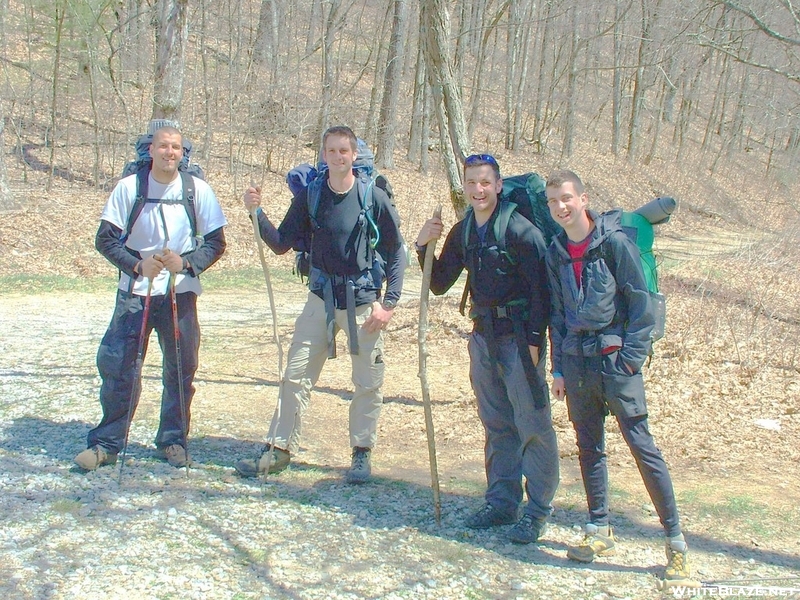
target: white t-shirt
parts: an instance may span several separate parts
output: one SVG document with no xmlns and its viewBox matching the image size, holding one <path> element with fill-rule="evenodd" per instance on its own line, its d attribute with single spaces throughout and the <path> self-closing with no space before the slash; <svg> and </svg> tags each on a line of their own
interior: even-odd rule
<svg viewBox="0 0 800 600">
<path fill-rule="evenodd" d="M 197 246 L 197 241 L 192 236 L 191 225 L 185 208 L 181 201 L 183 195 L 182 180 L 179 175 L 167 185 L 157 182 L 149 174 L 148 193 L 149 198 L 158 198 L 169 202 L 146 202 L 124 245 L 139 252 L 143 258 L 159 253 L 166 247 L 178 254 L 188 252 Z M 195 187 L 194 202 L 197 224 L 197 235 L 202 236 L 228 224 L 212 188 L 203 180 L 193 177 Z M 137 175 L 132 175 L 121 179 L 112 192 L 102 213 L 101 218 L 124 230 L 136 197 Z M 176 293 L 193 292 L 199 295 L 202 289 L 198 278 L 180 274 L 176 274 Z M 165 269 L 153 280 L 152 295 L 165 295 L 168 290 L 169 272 Z M 148 279 L 141 277 L 134 281 L 133 292 L 138 295 L 147 295 Z M 129 290 L 130 277 L 122 272 L 118 287 L 122 290 Z"/>
</svg>

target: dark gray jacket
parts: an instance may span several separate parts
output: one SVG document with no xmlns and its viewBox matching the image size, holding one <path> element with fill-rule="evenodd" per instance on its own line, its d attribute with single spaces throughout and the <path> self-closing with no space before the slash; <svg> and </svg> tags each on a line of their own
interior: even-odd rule
<svg viewBox="0 0 800 600">
<path fill-rule="evenodd" d="M 595 224 L 582 266 L 582 286 L 578 289 L 569 255 L 566 249 L 567 237 L 563 231 L 552 240 L 547 252 L 547 267 L 552 306 L 550 327 L 553 372 L 561 372 L 561 357 L 565 354 L 580 356 L 596 356 L 602 354 L 604 349 L 620 346 L 619 359 L 635 372 L 639 371 L 650 353 L 651 345 L 650 334 L 654 324 L 654 316 L 637 248 L 622 230 L 620 223 L 621 211 L 615 210 L 599 215 L 593 211 L 587 212 Z"/>
</svg>

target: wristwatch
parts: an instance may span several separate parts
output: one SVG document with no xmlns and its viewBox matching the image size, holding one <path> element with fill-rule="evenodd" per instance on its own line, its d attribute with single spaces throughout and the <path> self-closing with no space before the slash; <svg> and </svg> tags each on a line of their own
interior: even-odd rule
<svg viewBox="0 0 800 600">
<path fill-rule="evenodd" d="M 397 303 L 397 300 L 391 299 L 384 299 L 382 302 L 382 307 L 386 310 L 392 310 L 396 307 Z"/>
</svg>

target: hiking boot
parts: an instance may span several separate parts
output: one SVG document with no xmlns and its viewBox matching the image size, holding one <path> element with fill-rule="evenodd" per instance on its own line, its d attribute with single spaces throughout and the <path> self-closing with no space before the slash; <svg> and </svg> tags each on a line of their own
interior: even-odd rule
<svg viewBox="0 0 800 600">
<path fill-rule="evenodd" d="M 242 459 L 236 462 L 234 467 L 241 477 L 252 477 L 263 476 L 267 473 L 276 473 L 281 471 L 290 465 L 290 452 L 279 448 L 272 448 L 267 444 L 258 460 L 252 459 Z"/>
<path fill-rule="evenodd" d="M 516 515 L 502 512 L 496 509 L 491 505 L 487 503 L 475 513 L 468 518 L 465 522 L 466 527 L 473 529 L 486 529 L 497 526 L 511 524 L 516 522 Z"/>
<path fill-rule="evenodd" d="M 173 444 L 159 449 L 159 454 L 172 466 L 178 468 L 185 467 L 191 460 L 184 447 L 179 444 Z"/>
<path fill-rule="evenodd" d="M 675 538 L 668 538 L 666 545 L 667 566 L 665 572 L 664 582 L 667 586 L 674 585 L 682 585 L 691 579 L 690 569 L 688 559 L 688 547 L 682 534 Z"/>
<path fill-rule="evenodd" d="M 114 465 L 117 461 L 117 453 L 110 453 L 97 444 L 81 452 L 74 458 L 74 462 L 82 469 L 88 471 L 92 471 L 101 466 L 108 465 Z"/>
<path fill-rule="evenodd" d="M 597 556 L 607 556 L 614 553 L 615 543 L 611 526 L 599 526 L 592 524 L 587 524 L 585 528 L 585 537 L 581 544 L 569 548 L 567 552 L 567 557 L 572 560 L 587 563 L 592 562 Z"/>
<path fill-rule="evenodd" d="M 351 457 L 351 466 L 346 475 L 346 482 L 349 484 L 356 484 L 365 483 L 370 478 L 371 472 L 371 449 L 363 447 L 354 447 Z"/>
<path fill-rule="evenodd" d="M 531 515 L 525 514 L 509 532 L 509 538 L 512 543 L 523 544 L 535 543 L 545 532 L 547 528 L 547 521 L 543 518 L 535 518 Z"/>
</svg>

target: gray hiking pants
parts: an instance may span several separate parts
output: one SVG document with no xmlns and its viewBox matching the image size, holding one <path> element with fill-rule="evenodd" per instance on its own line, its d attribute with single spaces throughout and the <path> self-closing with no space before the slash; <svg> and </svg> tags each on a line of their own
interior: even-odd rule
<svg viewBox="0 0 800 600">
<path fill-rule="evenodd" d="M 528 503 L 524 512 L 535 518 L 544 518 L 551 514 L 552 502 L 559 480 L 559 460 L 556 435 L 552 424 L 549 401 L 544 408 L 536 410 L 514 335 L 497 336 L 497 369 L 493 368 L 485 336 L 473 331 L 469 340 L 470 368 L 470 379 L 477 398 L 478 412 L 485 429 L 485 464 L 487 481 L 486 502 L 502 512 L 515 515 L 523 498 L 522 478 L 524 474 Z M 545 367 L 545 352 L 542 348 L 538 368 L 543 376 Z"/>
</svg>

